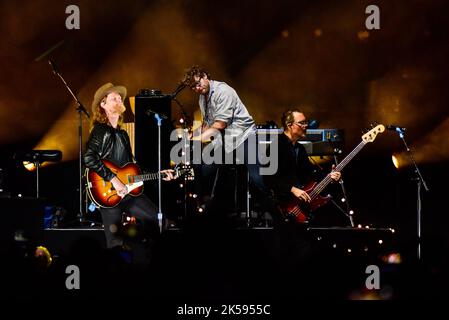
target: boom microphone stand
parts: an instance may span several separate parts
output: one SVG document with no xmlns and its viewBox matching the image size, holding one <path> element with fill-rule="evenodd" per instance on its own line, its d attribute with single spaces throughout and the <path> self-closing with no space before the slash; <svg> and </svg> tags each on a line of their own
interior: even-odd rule
<svg viewBox="0 0 449 320">
<path fill-rule="evenodd" d="M 82 189 L 83 191 L 82 182 L 82 135 L 83 129 L 82 131 L 83 121 L 83 112 L 87 118 L 90 118 L 90 115 L 74 93 L 73 92 L 70 87 L 61 74 L 52 59 L 49 59 L 48 62 L 53 69 L 53 73 L 59 77 L 71 95 L 74 99 L 77 105 L 76 109 L 78 113 L 78 125 L 79 155 L 78 153 L 79 159 L 79 210 L 77 216 L 78 221 L 82 226 L 85 222 L 83 210 L 83 200 Z"/>
<path fill-rule="evenodd" d="M 421 211 L 422 204 L 421 193 L 421 187 L 423 186 L 425 191 L 428 193 L 429 189 L 418 167 L 411 151 L 404 137 L 405 128 L 401 128 L 396 126 L 390 126 L 386 127 L 390 130 L 393 130 L 397 132 L 404 145 L 408 155 L 413 165 L 415 170 L 414 169 L 415 176 L 412 180 L 416 181 L 417 185 L 417 229 L 418 243 L 417 254 L 418 260 L 421 260 L 421 218 L 422 220 Z"/>
</svg>

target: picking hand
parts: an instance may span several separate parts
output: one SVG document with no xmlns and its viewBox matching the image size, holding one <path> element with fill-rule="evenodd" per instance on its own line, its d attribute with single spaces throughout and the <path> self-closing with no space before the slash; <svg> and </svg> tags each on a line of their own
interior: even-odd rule
<svg viewBox="0 0 449 320">
<path fill-rule="evenodd" d="M 299 199 L 306 202 L 310 202 L 311 200 L 310 196 L 309 195 L 307 192 L 301 189 L 294 187 L 293 188 L 292 186 L 291 191 L 294 195 L 295 196 Z"/>
<path fill-rule="evenodd" d="M 128 189 L 127 189 L 126 185 L 125 185 L 116 177 L 114 177 L 111 181 L 112 184 L 114 188 L 119 196 L 123 197 L 128 193 Z"/>
</svg>

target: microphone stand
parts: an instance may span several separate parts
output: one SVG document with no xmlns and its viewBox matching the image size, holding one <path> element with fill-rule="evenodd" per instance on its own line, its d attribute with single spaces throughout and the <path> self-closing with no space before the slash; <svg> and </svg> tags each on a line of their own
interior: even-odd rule
<svg viewBox="0 0 449 320">
<path fill-rule="evenodd" d="M 185 142 L 184 147 L 185 151 L 184 160 L 184 165 L 190 165 L 189 161 L 187 161 L 188 153 L 190 154 L 189 143 L 188 138 L 187 140 L 188 134 L 188 128 L 189 118 L 183 106 L 175 97 L 187 86 L 181 82 L 178 86 L 170 96 L 170 97 L 179 107 L 184 120 L 183 125 L 183 137 L 182 137 Z M 187 176 L 184 176 L 184 215 L 183 219 L 187 219 L 187 203 L 188 195 L 187 197 L 188 192 L 187 185 Z"/>
<path fill-rule="evenodd" d="M 425 191 L 427 192 L 430 190 L 427 185 L 417 165 L 411 150 L 408 145 L 404 137 L 404 133 L 405 129 L 396 126 L 395 130 L 398 134 L 400 138 L 403 142 L 408 155 L 414 167 L 415 171 L 414 170 L 415 176 L 412 180 L 416 181 L 417 185 L 417 229 L 418 243 L 417 254 L 418 260 L 421 260 L 421 222 L 422 218 L 421 213 L 422 204 L 421 193 L 421 187 L 423 186 Z"/>
<path fill-rule="evenodd" d="M 79 153 L 78 155 L 79 159 L 79 210 L 77 216 L 78 221 L 82 226 L 85 222 L 84 214 L 83 212 L 82 177 L 82 136 L 83 128 L 82 130 L 83 122 L 83 112 L 87 118 L 90 118 L 90 115 L 77 97 L 73 92 L 70 87 L 61 74 L 52 59 L 49 59 L 48 62 L 53 69 L 53 73 L 59 77 L 71 95 L 74 99 L 77 105 L 76 109 L 78 113 L 78 133 L 79 147 L 78 145 Z"/>
<path fill-rule="evenodd" d="M 176 102 L 176 103 L 180 108 L 184 121 L 182 124 L 182 128 L 183 133 L 182 134 L 182 138 L 184 142 L 184 148 L 185 152 L 184 157 L 184 165 L 189 166 L 191 161 L 187 161 L 188 157 L 190 158 L 190 148 L 188 136 L 188 125 L 189 119 L 186 113 L 182 104 L 175 98 L 173 94 L 172 95 L 172 100 Z M 188 181 L 187 176 L 184 176 L 184 185 L 183 183 L 184 189 L 184 214 L 183 219 L 187 219 L 187 204 L 188 198 L 187 179 Z"/>
<path fill-rule="evenodd" d="M 344 210 L 333 200 L 332 201 L 336 207 L 340 209 L 348 218 L 350 222 L 351 227 L 354 227 L 354 223 L 352 214 L 350 212 L 350 208 L 348 199 L 346 191 L 344 184 L 343 178 L 341 178 L 339 182 L 339 183 L 341 187 L 343 196 L 345 200 L 346 211 Z M 337 153 L 341 153 L 341 149 L 335 147 L 335 145 L 331 139 L 328 139 L 328 141 L 332 147 L 333 151 L 333 155 L 334 161 L 336 166 L 338 166 L 338 160 L 336 154 Z"/>
<path fill-rule="evenodd" d="M 157 121 L 158 129 L 158 215 L 157 213 L 158 219 L 160 232 L 162 233 L 163 229 L 163 215 L 162 211 L 161 182 L 161 132 L 162 120 L 161 116 L 157 113 L 155 113 L 154 116 Z"/>
</svg>

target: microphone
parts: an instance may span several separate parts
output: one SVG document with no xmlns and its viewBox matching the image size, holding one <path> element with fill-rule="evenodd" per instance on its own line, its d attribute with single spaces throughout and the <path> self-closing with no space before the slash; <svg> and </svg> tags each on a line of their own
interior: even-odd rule
<svg viewBox="0 0 449 320">
<path fill-rule="evenodd" d="M 401 127 L 394 125 L 387 125 L 387 129 L 390 130 L 400 132 L 406 131 L 406 128 L 405 127 Z"/>
<path fill-rule="evenodd" d="M 314 119 L 310 119 L 308 122 L 308 129 L 317 129 L 319 126 L 319 121 Z"/>
<path fill-rule="evenodd" d="M 160 118 L 165 119 L 169 118 L 165 115 L 161 113 L 154 111 L 150 109 L 148 109 L 145 113 L 150 116 L 153 114 L 155 114 L 156 116 L 156 114 L 160 116 Z"/>
</svg>

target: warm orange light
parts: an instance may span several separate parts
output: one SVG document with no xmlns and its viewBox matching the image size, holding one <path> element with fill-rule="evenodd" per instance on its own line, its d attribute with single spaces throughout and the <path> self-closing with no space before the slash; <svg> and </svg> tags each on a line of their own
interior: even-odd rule
<svg viewBox="0 0 449 320">
<path fill-rule="evenodd" d="M 358 36 L 359 40 L 363 40 L 362 41 L 368 38 L 369 36 L 369 32 L 365 30 L 361 30 L 363 31 L 358 31 L 357 34 L 357 38 Z"/>
<path fill-rule="evenodd" d="M 330 162 L 331 161 L 333 161 L 333 157 L 331 156 L 311 156 L 309 157 L 313 163 L 318 165 Z"/>
<path fill-rule="evenodd" d="M 32 162 L 27 161 L 23 161 L 23 164 L 26 169 L 31 172 L 36 171 L 36 167 L 34 163 Z M 39 168 L 45 167 L 52 164 L 51 162 L 45 162 L 41 164 L 40 163 Z"/>
<path fill-rule="evenodd" d="M 25 168 L 29 171 L 35 171 L 36 169 L 34 163 L 27 161 L 23 161 L 23 164 Z"/>
<path fill-rule="evenodd" d="M 392 161 L 394 165 L 396 168 L 397 169 L 399 169 L 399 161 L 397 157 L 393 154 L 392 157 Z"/>
</svg>

